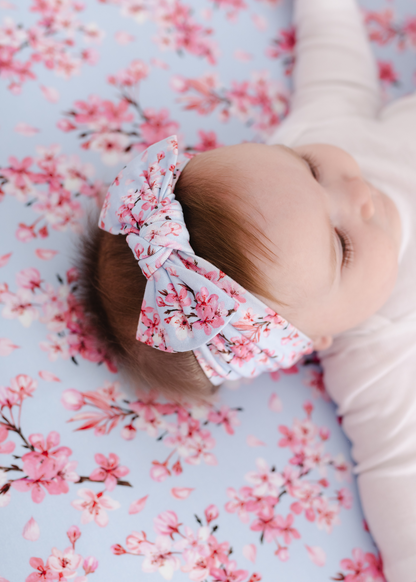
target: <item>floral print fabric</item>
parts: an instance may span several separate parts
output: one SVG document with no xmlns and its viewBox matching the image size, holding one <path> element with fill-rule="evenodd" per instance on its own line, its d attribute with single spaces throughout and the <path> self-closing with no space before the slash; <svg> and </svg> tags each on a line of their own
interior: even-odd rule
<svg viewBox="0 0 416 582">
<path fill-rule="evenodd" d="M 313 352 L 312 341 L 208 261 L 195 256 L 189 242 L 189 233 L 184 221 L 182 209 L 174 194 L 174 186 L 184 165 L 177 162 L 178 148 L 176 136 L 172 136 L 151 146 L 133 160 L 118 174 L 106 195 L 99 219 L 99 227 L 114 235 L 123 234 L 147 280 L 137 331 L 136 339 L 162 351 L 171 352 L 197 350 L 196 355 L 204 371 L 215 385 L 226 379 L 234 380 L 242 377 L 254 377 L 263 372 L 292 366 L 304 355 Z"/>
<path fill-rule="evenodd" d="M 266 138 L 288 113 L 296 36 L 290 21 L 291 2 L 268 0 L 174 0 L 90 0 L 84 3 L 71 0 L 5 0 L 0 3 L 0 82 L 2 99 L 0 197 L 0 582 L 152 580 L 243 582 L 286 580 L 368 582 L 383 581 L 382 562 L 364 522 L 353 475 L 349 444 L 342 431 L 342 423 L 326 395 L 318 362 L 309 355 L 295 366 L 222 387 L 212 408 L 180 407 L 155 395 L 133 395 L 105 354 L 97 348 L 76 299 L 77 273 L 70 260 L 85 215 L 126 163 L 153 143 L 177 133 L 181 149 L 191 154 L 224 144 Z M 361 5 L 378 64 L 386 101 L 414 90 L 415 13 L 407 0 L 362 0 Z"/>
</svg>

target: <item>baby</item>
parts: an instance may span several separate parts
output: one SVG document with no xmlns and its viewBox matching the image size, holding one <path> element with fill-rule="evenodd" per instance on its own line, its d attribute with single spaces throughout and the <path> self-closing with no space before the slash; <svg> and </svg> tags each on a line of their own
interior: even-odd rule
<svg viewBox="0 0 416 582">
<path fill-rule="evenodd" d="M 338 406 L 344 429 L 351 440 L 364 511 L 372 533 L 381 551 L 388 582 L 416 582 L 416 401 L 414 383 L 416 375 L 416 246 L 415 242 L 416 198 L 411 194 L 416 182 L 416 95 L 407 96 L 382 109 L 377 72 L 356 0 L 295 0 L 297 51 L 291 112 L 267 144 L 247 144 L 225 147 L 194 156 L 186 165 L 178 163 L 178 148 L 174 136 L 153 146 L 123 169 L 108 192 L 99 224 L 84 249 L 84 301 L 101 339 L 119 363 L 134 377 L 171 395 L 205 398 L 225 379 L 256 375 L 264 371 L 292 365 L 305 354 L 320 349 L 327 390 Z"/>
</svg>

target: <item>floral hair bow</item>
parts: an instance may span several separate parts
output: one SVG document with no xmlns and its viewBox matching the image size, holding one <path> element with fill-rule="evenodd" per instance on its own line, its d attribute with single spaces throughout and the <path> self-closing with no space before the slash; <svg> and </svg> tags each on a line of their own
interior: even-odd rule
<svg viewBox="0 0 416 582">
<path fill-rule="evenodd" d="M 137 331 L 136 339 L 162 351 L 180 352 L 193 350 L 202 368 L 213 384 L 220 384 L 225 378 L 233 379 L 243 376 L 255 376 L 266 370 L 272 370 L 293 365 L 302 355 L 312 351 L 312 341 L 208 261 L 196 256 L 191 248 L 181 206 L 174 194 L 174 187 L 185 164 L 178 164 L 178 146 L 176 136 L 172 136 L 153 145 L 131 161 L 116 177 L 105 198 L 99 221 L 99 227 L 113 234 L 123 234 L 147 280 Z"/>
</svg>

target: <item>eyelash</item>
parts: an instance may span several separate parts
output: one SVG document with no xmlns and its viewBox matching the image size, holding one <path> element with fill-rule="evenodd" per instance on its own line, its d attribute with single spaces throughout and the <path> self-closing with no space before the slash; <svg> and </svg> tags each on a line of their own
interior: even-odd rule
<svg viewBox="0 0 416 582">
<path fill-rule="evenodd" d="M 313 155 L 309 153 L 307 153 L 302 155 L 302 156 L 309 166 L 312 174 L 317 181 L 319 181 L 319 174 L 318 167 L 319 165 Z"/>
<path fill-rule="evenodd" d="M 342 266 L 348 266 L 352 261 L 354 254 L 354 249 L 349 234 L 345 231 L 340 231 L 336 230 L 337 235 L 339 238 L 342 246 L 343 252 Z"/>
<path fill-rule="evenodd" d="M 339 238 L 342 246 L 343 256 L 342 262 L 342 266 L 348 266 L 352 261 L 354 254 L 354 249 L 349 234 L 345 231 L 340 231 L 336 230 L 337 235 Z M 319 177 L 318 164 L 315 158 L 309 153 L 307 153 L 302 156 L 308 164 L 310 168 L 312 174 L 317 181 L 319 181 Z"/>
</svg>

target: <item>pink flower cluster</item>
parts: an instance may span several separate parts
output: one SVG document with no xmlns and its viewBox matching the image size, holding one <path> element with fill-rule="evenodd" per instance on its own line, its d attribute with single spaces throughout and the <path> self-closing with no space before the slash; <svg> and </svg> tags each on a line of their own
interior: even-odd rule
<svg viewBox="0 0 416 582">
<path fill-rule="evenodd" d="M 340 572 L 334 580 L 342 580 L 345 582 L 363 582 L 364 580 L 367 582 L 386 582 L 383 572 L 383 565 L 381 556 L 373 554 L 369 552 L 365 553 L 359 548 L 355 548 L 352 552 L 352 559 L 349 558 L 341 560 L 340 565 L 345 572 Z"/>
<path fill-rule="evenodd" d="M 162 50 L 166 48 L 180 52 L 186 51 L 195 56 L 206 59 L 212 65 L 216 64 L 216 58 L 218 54 L 217 44 L 210 38 L 214 30 L 196 23 L 192 16 L 192 11 L 191 7 L 178 0 L 171 1 L 167 0 L 159 0 L 155 5 L 154 15 L 153 17 L 159 28 L 157 35 L 153 38 Z"/>
<path fill-rule="evenodd" d="M 18 319 L 22 325 L 28 327 L 35 319 L 39 319 L 46 327 L 49 332 L 47 340 L 40 343 L 41 349 L 47 352 L 49 359 L 53 361 L 60 357 L 64 359 L 72 358 L 76 362 L 75 357 L 79 355 L 86 360 L 99 363 L 105 362 L 110 370 L 115 371 L 114 366 L 98 345 L 96 339 L 90 329 L 80 305 L 71 291 L 71 287 L 77 280 L 77 272 L 73 267 L 66 272 L 66 284 L 61 280 L 57 288 L 41 279 L 41 273 L 36 269 L 31 267 L 20 271 L 16 277 L 18 287 L 15 293 L 10 290 L 7 284 L 0 285 L 0 303 L 4 304 L 1 315 L 8 319 Z"/>
<path fill-rule="evenodd" d="M 404 23 L 401 25 L 394 22 L 394 13 L 392 9 L 387 9 L 379 11 L 365 11 L 365 22 L 370 40 L 382 46 L 384 46 L 391 42 L 397 41 L 399 50 L 404 50 L 407 46 L 416 47 L 416 17 L 407 17 Z"/>
<path fill-rule="evenodd" d="M 27 576 L 25 582 L 39 582 L 42 580 L 59 580 L 59 582 L 66 582 L 70 579 L 72 579 L 78 574 L 78 570 L 81 565 L 84 572 L 84 576 L 75 578 L 80 582 L 86 582 L 86 576 L 95 572 L 98 567 L 98 561 L 94 556 L 89 556 L 83 559 L 81 555 L 75 552 L 75 544 L 81 535 L 79 528 L 75 525 L 68 529 L 67 535 L 72 545 L 62 551 L 54 547 L 45 564 L 42 558 L 32 557 L 29 561 L 30 565 L 35 571 Z"/>
<path fill-rule="evenodd" d="M 30 8 L 31 13 L 36 13 L 39 17 L 34 25 L 26 27 L 21 24 L 16 24 L 12 18 L 6 17 L 3 24 L 0 28 L 0 76 L 10 80 L 9 89 L 15 94 L 20 93 L 23 83 L 31 79 L 36 79 L 36 75 L 33 69 L 36 63 L 42 63 L 46 68 L 54 71 L 57 75 L 69 78 L 80 71 L 82 65 L 86 63 L 94 65 L 98 59 L 98 53 L 93 49 L 87 47 L 77 51 L 72 50 L 79 38 L 87 42 L 93 42 L 100 41 L 104 33 L 94 24 L 84 24 L 78 17 L 78 13 L 84 10 L 83 4 L 77 0 L 72 1 L 58 2 L 54 0 L 32 0 Z M 27 53 L 27 60 L 20 60 L 18 55 Z"/>
<path fill-rule="evenodd" d="M 38 157 L 26 157 L 21 161 L 12 155 L 9 159 L 9 167 L 0 168 L 0 179 L 5 193 L 14 196 L 20 201 L 30 206 L 40 216 L 31 226 L 20 222 L 16 234 L 17 239 L 22 242 L 27 242 L 37 238 L 44 238 L 48 236 L 48 227 L 58 231 L 65 231 L 68 227 L 75 231 L 80 231 L 80 219 L 82 215 L 82 207 L 75 197 L 82 195 L 93 198 L 98 202 L 104 187 L 103 183 L 97 180 L 93 182 L 91 178 L 94 172 L 94 167 L 90 164 L 81 162 L 78 156 L 59 155 L 60 147 L 56 145 L 49 147 L 37 146 Z M 32 168 L 35 163 L 38 168 Z"/>
<path fill-rule="evenodd" d="M 282 561 L 289 560 L 289 545 L 295 540 L 301 537 L 299 532 L 294 526 L 296 516 L 303 514 L 308 521 L 316 523 L 319 529 L 324 529 L 330 534 L 334 525 L 340 523 L 339 516 L 341 508 L 350 509 L 352 505 L 352 495 L 348 489 L 342 488 L 334 493 L 332 498 L 327 497 L 324 492 L 329 485 L 326 475 L 328 465 L 334 467 L 338 480 L 347 476 L 348 466 L 341 455 L 334 459 L 324 451 L 324 444 L 329 435 L 327 429 L 317 427 L 311 420 L 313 405 L 307 401 L 304 406 L 308 417 L 302 421 L 295 419 L 292 429 L 282 425 L 278 429 L 284 437 L 279 440 L 278 447 L 288 447 L 293 455 L 289 460 L 289 465 L 280 473 L 261 458 L 256 460 L 257 470 L 249 472 L 245 477 L 250 485 L 241 487 L 239 493 L 233 488 L 228 488 L 227 493 L 231 500 L 226 503 L 225 510 L 231 513 L 236 512 L 243 523 L 250 523 L 250 530 L 261 532 L 261 541 L 275 542 L 277 547 L 275 553 Z M 303 479 L 313 471 L 320 473 L 321 478 L 316 481 Z M 283 508 L 282 503 L 287 498 L 292 498 L 291 504 Z M 289 509 L 287 516 L 281 514 Z M 253 520 L 250 514 L 254 514 Z"/>
<path fill-rule="evenodd" d="M 23 470 L 26 476 L 12 482 L 12 487 L 17 490 L 22 492 L 31 491 L 32 500 L 36 503 L 41 503 L 45 496 L 45 488 L 49 494 L 56 495 L 68 493 L 69 489 L 67 481 L 75 482 L 79 480 L 79 475 L 74 471 L 78 462 L 68 460 L 73 451 L 67 447 L 58 447 L 60 440 L 60 435 L 55 431 L 51 431 L 46 439 L 40 434 L 33 434 L 29 436 L 28 440 L 31 446 L 32 450 L 21 457 L 23 464 Z"/>
<path fill-rule="evenodd" d="M 192 408 L 173 403 L 159 401 L 155 392 L 140 396 L 138 400 L 131 402 L 125 399 L 125 395 L 120 391 L 119 383 L 106 383 L 96 390 L 82 393 L 74 389 L 64 390 L 62 397 L 62 403 L 67 410 L 80 411 L 85 405 L 91 408 L 73 415 L 70 421 L 83 421 L 77 430 L 88 430 L 93 429 L 96 435 L 109 434 L 118 424 L 124 424 L 120 434 L 127 440 L 132 440 L 139 430 L 145 431 L 152 437 L 164 440 L 165 445 L 173 449 L 164 462 L 153 460 L 150 474 L 153 479 L 160 482 L 172 475 L 179 475 L 183 470 L 181 460 L 193 465 L 203 462 L 212 465 L 218 463 L 212 451 L 216 442 L 206 427 L 207 421 L 219 426 L 223 426 L 228 435 L 232 435 L 239 422 L 237 411 L 223 405 L 219 411 L 209 406 Z M 174 414 L 174 420 L 166 418 Z M 176 462 L 171 458 L 176 454 Z"/>
<path fill-rule="evenodd" d="M 31 491 L 32 500 L 36 503 L 41 503 L 45 496 L 45 489 L 49 494 L 57 495 L 69 492 L 68 482 L 77 482 L 79 477 L 75 470 L 77 462 L 69 459 L 73 452 L 67 447 L 59 446 L 61 436 L 55 431 L 50 432 L 46 438 L 41 434 L 32 434 L 26 439 L 23 434 L 21 426 L 21 414 L 23 401 L 33 396 L 38 383 L 26 374 L 20 374 L 11 380 L 10 386 L 0 387 L 0 444 L 0 453 L 9 454 L 15 450 L 15 443 L 10 441 L 4 442 L 10 432 L 16 435 L 23 441 L 24 447 L 30 450 L 20 457 L 14 457 L 22 461 L 22 467 L 17 466 L 14 460 L 9 467 L 3 466 L 0 472 L 0 507 L 8 504 L 10 500 L 10 487 L 23 492 Z M 12 471 L 19 473 L 19 478 L 15 479 L 9 478 Z"/>
<path fill-rule="evenodd" d="M 109 518 L 107 514 L 107 510 L 114 510 L 120 508 L 120 503 L 106 495 L 104 495 L 104 491 L 96 493 L 90 489 L 82 488 L 78 490 L 78 495 L 82 498 L 72 501 L 71 505 L 76 509 L 82 511 L 81 519 L 81 523 L 84 524 L 94 521 L 98 526 L 103 527 L 107 526 L 109 522 Z"/>
<path fill-rule="evenodd" d="M 99 153 L 103 162 L 108 165 L 114 165 L 122 161 L 127 161 L 131 150 L 136 152 L 144 150 L 152 144 L 165 138 L 177 132 L 179 124 L 171 120 L 167 109 L 156 110 L 152 108 L 142 110 L 133 96 L 128 94 L 128 89 L 135 85 L 147 75 L 147 67 L 142 61 L 134 60 L 128 68 L 109 78 L 109 82 L 118 86 L 122 93 L 119 101 L 115 103 L 109 100 L 105 100 L 95 95 L 91 95 L 87 101 L 76 101 L 71 111 L 66 113 L 66 117 L 58 122 L 58 127 L 62 130 L 67 132 L 75 130 L 81 131 L 80 138 L 86 140 L 81 144 L 83 149 L 95 151 Z M 141 120 L 132 127 L 132 123 L 138 113 Z"/>
<path fill-rule="evenodd" d="M 155 2 L 151 0 L 99 0 L 104 4 L 111 4 L 120 6 L 122 15 L 135 19 L 139 24 L 149 18 L 157 25 L 157 32 L 153 39 L 160 48 L 176 51 L 180 54 L 186 52 L 197 57 L 206 59 L 211 64 L 215 64 L 218 53 L 217 45 L 212 39 L 213 29 L 205 27 L 194 20 L 192 8 L 179 0 L 159 0 Z"/>
<path fill-rule="evenodd" d="M 155 541 L 151 542 L 144 531 L 139 532 L 133 531 L 126 539 L 126 548 L 118 544 L 112 545 L 112 550 L 115 555 L 129 554 L 144 557 L 142 564 L 142 571 L 149 573 L 158 571 L 164 579 L 170 580 L 177 569 L 187 573 L 193 582 L 260 582 L 261 576 L 254 572 L 248 581 L 249 571 L 238 569 L 236 561 L 230 559 L 231 549 L 229 542 L 220 542 L 213 534 L 217 527 L 212 528 L 211 523 L 220 515 L 215 505 L 210 505 L 204 511 L 206 525 L 196 516 L 199 526 L 196 531 L 189 526 L 180 524 L 176 513 L 170 510 L 160 513 L 154 520 L 154 528 L 157 534 Z"/>
<path fill-rule="evenodd" d="M 276 37 L 266 51 L 267 56 L 273 59 L 283 57 L 284 73 L 287 76 L 291 76 L 295 62 L 295 57 L 294 52 L 296 44 L 296 30 L 294 26 L 291 26 L 286 29 L 282 29 L 279 36 Z"/>
<path fill-rule="evenodd" d="M 252 81 L 232 81 L 230 89 L 222 88 L 215 73 L 208 73 L 196 79 L 191 79 L 180 76 L 173 77 L 171 85 L 174 90 L 181 94 L 178 101 L 183 103 L 185 110 L 193 110 L 202 115 L 208 115 L 220 106 L 220 120 L 227 121 L 232 115 L 246 123 L 250 123 L 263 139 L 270 135 L 288 113 L 289 103 L 289 97 L 286 91 L 275 80 L 271 79 L 267 71 L 253 73 Z"/>
</svg>

